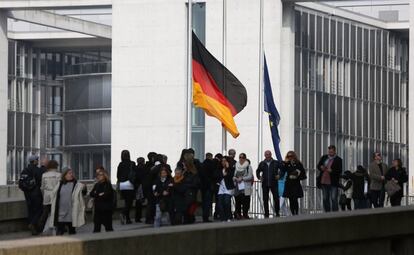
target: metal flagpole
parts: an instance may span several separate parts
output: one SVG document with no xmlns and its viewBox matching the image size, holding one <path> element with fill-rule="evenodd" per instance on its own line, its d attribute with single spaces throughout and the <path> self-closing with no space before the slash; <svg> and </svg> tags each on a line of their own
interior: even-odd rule
<svg viewBox="0 0 414 255">
<path fill-rule="evenodd" d="M 192 124 L 192 85 L 193 87 L 192 80 L 192 6 L 193 0 L 188 0 L 188 9 L 187 7 L 188 12 L 187 17 L 188 18 L 187 25 L 188 23 L 187 40 L 187 95 L 186 116 L 186 147 L 189 148 L 192 146 L 191 136 Z"/>
<path fill-rule="evenodd" d="M 226 66 L 226 54 L 227 54 L 226 50 L 227 42 L 227 0 L 223 0 L 223 34 L 222 47 L 222 51 L 223 65 Z M 223 155 L 226 155 L 227 151 L 227 132 L 225 128 L 223 126 L 222 128 L 222 151 Z M 225 82 L 225 79 L 222 80 Z M 224 73 L 223 71 L 223 75 L 224 77 Z"/>
<path fill-rule="evenodd" d="M 264 95 L 263 82 L 264 76 L 263 72 L 264 62 L 263 38 L 263 20 L 264 6 L 263 1 L 265 0 L 260 0 L 260 21 L 259 54 L 259 89 L 258 112 L 258 165 L 262 157 L 263 152 L 263 121 L 264 101 Z"/>
</svg>

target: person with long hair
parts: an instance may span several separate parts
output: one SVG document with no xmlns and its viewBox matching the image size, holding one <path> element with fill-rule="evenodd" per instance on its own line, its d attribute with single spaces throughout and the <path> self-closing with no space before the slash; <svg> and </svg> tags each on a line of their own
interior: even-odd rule
<svg viewBox="0 0 414 255">
<path fill-rule="evenodd" d="M 94 224 L 94 228 L 93 232 L 96 233 L 101 232 L 101 225 L 104 225 L 106 232 L 113 231 L 112 220 L 112 216 L 114 208 L 114 197 L 116 194 L 112 187 L 108 174 L 105 170 L 101 170 L 96 174 L 97 182 L 90 193 L 90 197 L 94 198 L 94 219 L 93 217 Z"/>
<path fill-rule="evenodd" d="M 236 203 L 235 214 L 236 219 L 249 219 L 248 213 L 250 206 L 250 197 L 252 192 L 253 170 L 250 163 L 247 158 L 246 153 L 240 153 L 239 157 L 239 161 L 236 162 L 235 166 L 235 170 L 233 179 L 236 184 L 235 187 L 235 199 Z"/>
<path fill-rule="evenodd" d="M 156 199 L 156 210 L 154 221 L 154 227 L 159 227 L 163 225 L 170 225 L 171 223 L 170 217 L 171 205 L 171 192 L 170 190 L 173 185 L 171 176 L 167 167 L 163 165 L 160 170 L 158 179 L 155 181 L 154 195 Z"/>
<path fill-rule="evenodd" d="M 231 199 L 234 193 L 235 186 L 233 181 L 234 173 L 234 168 L 231 168 L 228 161 L 228 157 L 224 157 L 221 162 L 221 166 L 222 170 L 219 174 L 217 181 L 217 185 L 219 186 L 218 199 L 218 203 L 220 220 L 223 222 L 227 221 L 231 221 Z"/>
<path fill-rule="evenodd" d="M 391 206 L 400 206 L 401 204 L 401 200 L 403 196 L 403 183 L 407 182 L 408 180 L 408 176 L 406 170 L 402 165 L 402 163 L 401 159 L 394 159 L 392 162 L 392 166 L 388 171 L 386 174 L 385 178 L 389 183 L 389 181 L 394 182 L 400 186 L 400 190 L 391 196 L 390 195 L 390 200 Z"/>
<path fill-rule="evenodd" d="M 282 176 L 286 175 L 285 187 L 283 197 L 288 198 L 292 215 L 297 215 L 299 212 L 299 206 L 298 199 L 303 197 L 303 191 L 301 181 L 307 178 L 305 170 L 303 165 L 297 157 L 296 153 L 293 151 L 289 151 L 286 155 L 282 172 Z"/>
<path fill-rule="evenodd" d="M 131 224 L 132 222 L 130 218 L 130 211 L 132 206 L 135 199 L 135 187 L 134 185 L 136 181 L 136 167 L 134 162 L 130 160 L 130 154 L 128 150 L 123 150 L 121 153 L 121 161 L 118 166 L 117 171 L 117 183 L 121 194 L 121 198 L 125 201 L 125 205 L 123 210 L 120 216 L 121 220 L 121 224 Z"/>
<path fill-rule="evenodd" d="M 184 224 L 191 224 L 195 222 L 195 212 L 198 206 L 197 199 L 197 194 L 200 187 L 200 180 L 197 167 L 194 158 L 194 153 L 189 152 L 184 155 L 184 161 L 182 166 L 184 170 L 183 174 L 184 178 L 184 184 L 186 187 L 185 199 L 186 203 L 186 211 L 184 217 Z"/>
<path fill-rule="evenodd" d="M 70 235 L 76 234 L 76 228 L 85 224 L 85 206 L 84 197 L 87 192 L 86 186 L 80 182 L 78 182 L 74 174 L 74 171 L 69 167 L 64 168 L 60 182 L 53 191 L 52 200 L 51 214 L 54 218 L 51 222 L 51 227 L 57 227 L 56 235 L 63 235 L 67 230 Z"/>
</svg>

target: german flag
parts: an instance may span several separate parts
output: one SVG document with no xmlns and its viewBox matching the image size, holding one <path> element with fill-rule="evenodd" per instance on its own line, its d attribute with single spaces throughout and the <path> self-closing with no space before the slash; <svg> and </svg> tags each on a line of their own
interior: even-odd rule
<svg viewBox="0 0 414 255">
<path fill-rule="evenodd" d="M 235 138 L 239 136 L 239 132 L 233 118 L 237 114 L 247 105 L 247 92 L 245 88 L 238 79 L 209 52 L 193 32 L 192 37 L 192 56 L 193 78 L 193 102 L 195 106 L 203 109 L 209 115 L 218 119 L 226 129 Z"/>
</svg>

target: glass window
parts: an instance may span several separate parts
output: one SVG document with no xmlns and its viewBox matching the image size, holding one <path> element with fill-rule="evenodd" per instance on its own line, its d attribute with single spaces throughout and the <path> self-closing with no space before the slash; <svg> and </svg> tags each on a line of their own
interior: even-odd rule
<svg viewBox="0 0 414 255">
<path fill-rule="evenodd" d="M 311 14 L 309 16 L 309 48 L 315 50 L 315 15 Z"/>
<path fill-rule="evenodd" d="M 345 58 L 349 58 L 350 56 L 349 51 L 350 43 L 349 45 L 350 35 L 350 30 L 349 25 L 348 23 L 344 23 L 344 39 L 343 37 L 344 43 L 344 54 Z"/>
<path fill-rule="evenodd" d="M 321 40 L 323 40 L 323 51 L 325 53 L 329 53 L 329 47 L 330 37 L 329 20 L 326 16 L 323 20 L 323 39 L 321 37 Z M 319 25 L 319 21 L 318 19 L 318 23 Z M 322 20 L 321 21 L 322 23 Z"/>
<path fill-rule="evenodd" d="M 376 30 L 372 29 L 370 31 L 370 44 L 369 42 L 370 48 L 370 62 L 371 64 L 375 64 L 376 54 L 375 55 L 376 49 L 376 45 L 375 41 L 376 37 L 375 35 L 375 31 Z"/>
<path fill-rule="evenodd" d="M 331 21 L 331 41 L 330 45 L 331 49 L 331 54 L 335 55 L 336 53 L 336 38 L 337 40 L 336 35 L 336 22 L 333 18 Z"/>
<path fill-rule="evenodd" d="M 309 39 L 308 32 L 308 13 L 304 12 L 303 14 L 302 12 L 301 27 L 301 31 L 302 35 L 301 40 L 302 38 L 302 47 L 304 48 L 308 48 L 308 43 Z"/>
<path fill-rule="evenodd" d="M 301 13 L 299 11 L 295 11 L 295 46 L 300 46 L 301 44 Z"/>
<path fill-rule="evenodd" d="M 363 28 L 359 27 L 357 29 L 357 60 L 362 61 L 362 29 Z"/>
<path fill-rule="evenodd" d="M 356 40 L 356 29 L 355 25 L 351 25 L 351 32 L 350 30 L 351 36 L 350 34 L 351 41 L 351 45 L 350 49 L 351 53 L 350 58 L 352 59 L 356 59 L 356 46 L 355 48 Z"/>
<path fill-rule="evenodd" d="M 337 41 L 336 39 L 337 45 L 337 55 L 341 57 L 343 56 L 343 23 L 339 21 L 338 20 L 337 27 Z"/>
<path fill-rule="evenodd" d="M 302 122 L 301 127 L 304 128 L 308 128 L 308 96 L 306 92 L 302 92 L 302 100 L 301 98 L 302 104 Z"/>
</svg>

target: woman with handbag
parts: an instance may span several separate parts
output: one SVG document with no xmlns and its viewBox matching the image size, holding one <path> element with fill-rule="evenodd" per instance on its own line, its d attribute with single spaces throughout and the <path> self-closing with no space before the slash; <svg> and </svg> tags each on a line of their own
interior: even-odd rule
<svg viewBox="0 0 414 255">
<path fill-rule="evenodd" d="M 112 187 L 108 174 L 105 170 L 102 170 L 97 173 L 97 182 L 90 193 L 90 197 L 93 198 L 94 210 L 94 219 L 93 217 L 94 224 L 94 228 L 93 232 L 96 233 L 101 232 L 101 225 L 104 225 L 106 232 L 113 231 L 112 221 L 113 207 L 113 200 L 116 195 Z"/>
<path fill-rule="evenodd" d="M 305 170 L 302 163 L 298 159 L 296 153 L 293 151 L 289 151 L 286 156 L 284 162 L 281 177 L 283 178 L 286 173 L 285 187 L 283 197 L 289 198 L 290 207 L 292 215 L 297 215 L 299 212 L 299 206 L 298 199 L 303 197 L 303 191 L 301 181 L 307 178 Z"/>
<path fill-rule="evenodd" d="M 130 212 L 133 202 L 135 199 L 135 185 L 134 187 L 136 176 L 136 167 L 134 162 L 130 160 L 130 154 L 128 150 L 123 150 L 121 153 L 121 161 L 117 169 L 117 186 L 121 193 L 121 197 L 125 202 L 125 206 L 120 216 L 121 224 L 131 224 L 132 222 L 130 218 Z"/>
<path fill-rule="evenodd" d="M 400 206 L 401 204 L 401 200 L 403 196 L 403 183 L 407 182 L 408 180 L 408 176 L 405 168 L 403 166 L 402 168 L 402 163 L 401 159 L 396 159 L 392 161 L 392 166 L 389 170 L 385 176 L 385 178 L 387 181 L 385 187 L 390 199 L 391 206 Z"/>
</svg>

